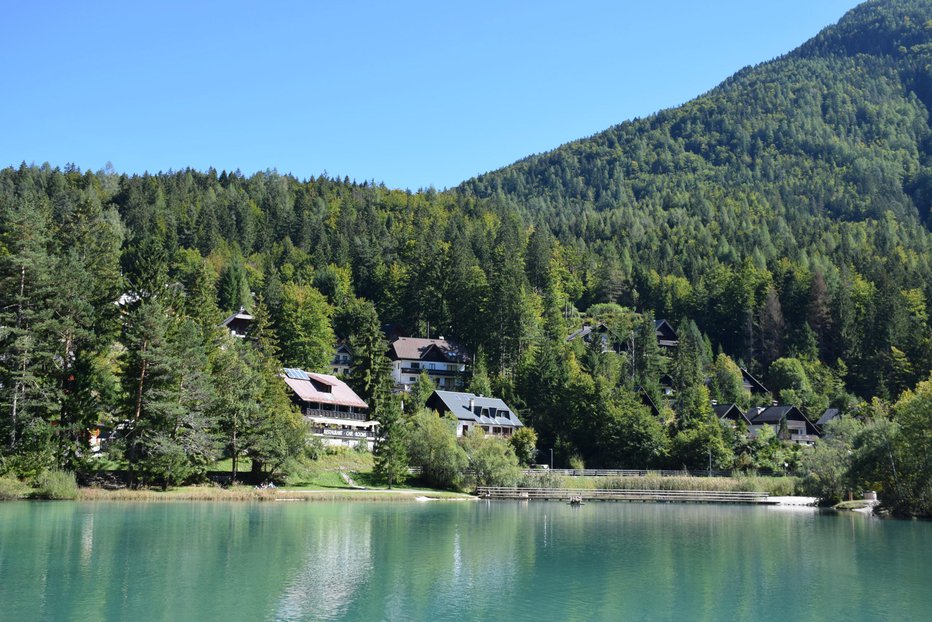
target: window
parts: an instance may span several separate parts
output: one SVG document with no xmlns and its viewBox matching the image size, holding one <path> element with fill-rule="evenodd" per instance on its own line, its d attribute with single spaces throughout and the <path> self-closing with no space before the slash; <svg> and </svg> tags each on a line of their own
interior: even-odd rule
<svg viewBox="0 0 932 622">
<path fill-rule="evenodd" d="M 414 377 L 409 377 L 409 381 L 411 382 L 415 382 L 416 380 L 416 378 Z"/>
</svg>

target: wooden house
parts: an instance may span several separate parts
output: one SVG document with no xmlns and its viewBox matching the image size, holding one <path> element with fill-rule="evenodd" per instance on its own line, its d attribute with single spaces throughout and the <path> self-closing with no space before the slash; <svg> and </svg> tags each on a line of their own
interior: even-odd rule
<svg viewBox="0 0 932 622">
<path fill-rule="evenodd" d="M 221 326 L 227 328 L 233 336 L 240 338 L 246 337 L 255 319 L 252 315 L 246 312 L 244 307 L 240 307 L 239 311 L 229 316 L 221 322 Z"/>
</svg>

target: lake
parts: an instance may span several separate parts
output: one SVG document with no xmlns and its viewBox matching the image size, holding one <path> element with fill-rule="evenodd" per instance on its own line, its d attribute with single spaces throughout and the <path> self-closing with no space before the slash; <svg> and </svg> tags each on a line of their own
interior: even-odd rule
<svg viewBox="0 0 932 622">
<path fill-rule="evenodd" d="M 434 502 L 418 503 L 128 503 L 0 502 L 0 619 L 5 620 L 443 620 L 927 620 L 932 606 L 932 523 L 874 519 L 854 514 L 823 514 L 810 509 L 674 504 L 591 503 L 578 508 L 555 502 Z"/>
</svg>

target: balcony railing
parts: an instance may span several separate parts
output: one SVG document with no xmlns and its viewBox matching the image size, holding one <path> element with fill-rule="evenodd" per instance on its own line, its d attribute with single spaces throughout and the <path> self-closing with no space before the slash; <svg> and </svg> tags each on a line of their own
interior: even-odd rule
<svg viewBox="0 0 932 622">
<path fill-rule="evenodd" d="M 305 416 L 312 417 L 319 417 L 337 419 L 342 419 L 354 421 L 367 421 L 369 417 L 368 413 L 348 412 L 335 410 L 306 408 L 304 411 Z"/>
<path fill-rule="evenodd" d="M 416 375 L 425 372 L 429 375 L 438 376 L 454 376 L 460 372 L 458 370 L 432 369 L 421 367 L 422 368 L 401 367 L 401 374 L 409 374 Z"/>
</svg>

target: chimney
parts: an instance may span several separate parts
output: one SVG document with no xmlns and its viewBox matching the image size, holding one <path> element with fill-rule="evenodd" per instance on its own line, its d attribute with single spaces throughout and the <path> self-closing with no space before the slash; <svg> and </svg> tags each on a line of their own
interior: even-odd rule
<svg viewBox="0 0 932 622">
<path fill-rule="evenodd" d="M 475 399 L 474 397 L 470 397 L 469 402 L 469 408 L 470 412 L 474 412 L 475 403 Z"/>
<path fill-rule="evenodd" d="M 772 402 L 772 406 L 774 406 L 774 407 L 779 405 L 779 402 L 777 400 L 773 400 Z"/>
<path fill-rule="evenodd" d="M 718 405 L 718 401 L 716 399 L 712 399 L 711 402 L 712 405 L 714 406 Z"/>
</svg>

